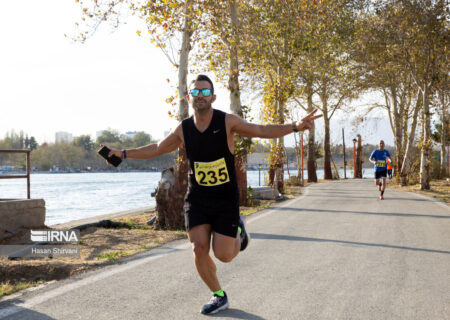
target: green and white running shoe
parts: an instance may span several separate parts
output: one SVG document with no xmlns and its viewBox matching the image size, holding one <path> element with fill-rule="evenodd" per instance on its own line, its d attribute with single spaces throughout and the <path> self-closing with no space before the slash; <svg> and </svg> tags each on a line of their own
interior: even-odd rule
<svg viewBox="0 0 450 320">
<path fill-rule="evenodd" d="M 201 310 L 201 313 L 207 315 L 216 313 L 229 307 L 229 305 L 226 293 L 224 291 L 224 296 L 222 297 L 216 294 L 213 295 L 208 303 L 203 306 Z"/>
</svg>

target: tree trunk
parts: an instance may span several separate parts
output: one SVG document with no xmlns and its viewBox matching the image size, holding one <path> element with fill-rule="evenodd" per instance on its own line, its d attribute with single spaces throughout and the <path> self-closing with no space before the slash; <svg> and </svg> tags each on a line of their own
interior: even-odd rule
<svg viewBox="0 0 450 320">
<path fill-rule="evenodd" d="M 429 89 L 426 84 L 423 93 L 423 115 L 424 119 L 423 124 L 423 139 L 421 151 L 420 172 L 420 180 L 421 190 L 430 190 L 430 174 L 431 152 L 431 119 L 429 107 L 428 90 Z"/>
<path fill-rule="evenodd" d="M 239 194 L 239 202 L 240 206 L 245 206 L 247 202 L 247 175 L 246 171 L 247 155 L 236 155 L 235 158 L 235 164 L 236 176 L 238 184 Z"/>
<path fill-rule="evenodd" d="M 331 158 L 330 137 L 330 119 L 328 118 L 327 107 L 323 106 L 322 112 L 323 110 L 324 128 L 325 129 L 324 136 L 324 179 L 328 180 L 332 179 Z"/>
<path fill-rule="evenodd" d="M 278 140 L 278 145 L 280 154 L 279 155 L 279 161 L 277 166 L 277 170 L 278 186 L 278 190 L 281 194 L 284 190 L 284 162 L 283 160 L 284 156 L 283 152 L 284 148 L 284 137 L 280 137 Z"/>
<path fill-rule="evenodd" d="M 412 122 L 404 157 L 402 164 L 400 175 L 400 182 L 402 186 L 406 186 L 408 182 L 407 179 L 411 161 L 411 151 L 414 143 L 416 127 L 417 125 L 418 115 L 422 102 L 420 90 L 417 96 L 416 104 L 413 115 Z"/>
<path fill-rule="evenodd" d="M 355 174 L 355 178 L 362 178 L 362 142 L 361 135 L 358 134 L 357 137 L 356 157 L 356 163 Z"/>
<path fill-rule="evenodd" d="M 232 40 L 229 44 L 230 55 L 229 66 L 229 73 L 228 86 L 230 94 L 230 109 L 233 114 L 243 117 L 240 95 L 239 76 L 239 62 L 238 57 L 239 35 L 239 21 L 238 12 L 235 0 L 229 0 L 229 6 L 231 19 L 232 35 Z M 235 166 L 239 193 L 240 205 L 242 206 L 246 205 L 247 195 L 247 181 L 246 164 L 247 156 L 246 158 L 247 152 L 235 156 Z M 235 136 L 235 145 L 242 138 Z"/>
<path fill-rule="evenodd" d="M 325 79 L 321 80 L 322 87 L 320 97 L 322 105 L 321 111 L 322 111 L 324 122 L 324 143 L 323 147 L 324 151 L 324 179 L 328 180 L 332 180 L 331 158 L 330 137 L 330 120 L 328 116 L 328 106 L 327 87 L 327 83 Z"/>
<path fill-rule="evenodd" d="M 392 108 L 391 112 L 393 120 L 393 125 L 394 145 L 395 149 L 393 162 L 394 172 L 396 172 L 401 168 L 402 156 L 402 119 L 400 115 L 398 103 L 397 98 L 397 87 L 393 84 L 390 89 L 391 93 Z"/>
<path fill-rule="evenodd" d="M 177 169 L 173 169 L 173 182 L 168 189 L 158 187 L 156 195 L 156 207 L 158 212 L 157 227 L 164 229 L 177 230 L 184 229 L 184 216 L 183 212 L 184 204 L 184 198 L 187 190 L 188 178 L 188 162 L 187 160 L 185 146 L 183 145 L 178 151 Z M 184 23 L 184 27 L 182 35 L 182 42 L 180 52 L 180 58 L 178 72 L 179 111 L 178 118 L 180 122 L 189 116 L 189 106 L 186 97 L 188 92 L 187 87 L 188 61 L 189 53 L 191 48 L 190 43 L 192 32 L 190 29 L 190 11 L 191 1 L 186 1 L 185 8 Z"/>
<path fill-rule="evenodd" d="M 441 179 L 445 177 L 446 175 L 446 149 L 447 135 L 446 137 L 447 131 L 447 130 L 446 107 L 444 93 L 441 92 L 440 96 L 441 98 L 441 105 L 442 109 L 441 122 L 442 123 L 441 130 L 441 137 L 440 144 L 441 142 L 440 151 L 440 177 Z"/>
<path fill-rule="evenodd" d="M 187 161 L 183 164 L 179 163 L 177 168 L 173 167 L 162 171 L 162 178 L 159 182 L 155 198 L 156 200 L 157 222 L 157 228 L 172 230 L 182 230 L 185 228 L 184 217 L 184 198 L 187 188 Z M 180 150 L 185 154 L 185 150 L 183 146 Z"/>
<path fill-rule="evenodd" d="M 316 164 L 315 153 L 315 125 L 313 122 L 312 128 L 309 130 L 308 137 L 307 163 L 308 178 L 308 182 L 317 182 Z M 307 102 L 308 106 L 307 113 L 313 112 L 314 108 L 312 101 L 313 90 L 312 89 L 312 84 L 309 82 L 307 82 L 306 92 L 307 94 Z"/>
<path fill-rule="evenodd" d="M 284 162 L 283 160 L 284 156 L 283 152 L 284 148 L 284 137 L 281 137 L 277 139 L 272 139 L 273 148 L 271 151 L 271 158 L 269 170 L 269 182 L 272 177 L 271 184 L 275 189 L 275 186 L 280 193 L 284 192 L 283 191 L 284 185 Z M 280 67 L 277 70 L 277 80 L 276 89 L 274 94 L 276 106 L 276 111 L 274 115 L 274 119 L 275 123 L 284 124 L 284 105 L 282 87 L 283 89 L 283 71 Z M 275 181 L 277 182 L 277 185 L 274 185 Z"/>
</svg>

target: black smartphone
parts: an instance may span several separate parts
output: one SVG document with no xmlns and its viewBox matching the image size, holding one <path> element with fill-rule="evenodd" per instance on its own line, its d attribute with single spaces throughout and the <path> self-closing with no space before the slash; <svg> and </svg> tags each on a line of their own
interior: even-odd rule
<svg viewBox="0 0 450 320">
<path fill-rule="evenodd" d="M 110 150 L 108 147 L 104 146 L 102 148 L 98 150 L 98 153 L 104 158 L 111 164 L 116 167 L 122 162 L 122 159 L 114 155 L 113 155 L 110 157 L 108 157 Z"/>
</svg>

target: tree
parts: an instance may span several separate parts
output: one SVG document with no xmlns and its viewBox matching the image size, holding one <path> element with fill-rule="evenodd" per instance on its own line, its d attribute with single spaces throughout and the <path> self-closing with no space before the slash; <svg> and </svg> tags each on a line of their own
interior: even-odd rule
<svg viewBox="0 0 450 320">
<path fill-rule="evenodd" d="M 112 145 L 120 144 L 122 141 L 120 135 L 120 133 L 116 130 L 109 129 L 107 130 L 103 130 L 100 136 L 97 137 L 97 144 L 114 144 Z"/>
<path fill-rule="evenodd" d="M 324 179 L 332 179 L 330 139 L 330 121 L 336 110 L 342 107 L 343 103 L 347 100 L 355 97 L 358 75 L 353 67 L 350 63 L 348 49 L 353 46 L 353 36 L 354 32 L 353 21 L 355 20 L 353 11 L 348 5 L 352 1 L 323 1 L 314 8 L 313 15 L 314 30 L 310 35 L 315 55 L 308 55 L 308 67 L 314 66 L 314 80 L 315 92 L 319 97 L 320 103 L 317 107 L 322 111 L 324 122 Z"/>
<path fill-rule="evenodd" d="M 440 144 L 440 172 L 439 174 L 441 178 L 447 176 L 446 159 L 446 146 L 450 146 L 450 120 L 448 116 L 449 105 L 450 99 L 450 93 L 448 89 L 448 74 L 444 72 L 440 74 L 439 81 L 437 87 L 437 98 L 439 106 L 438 112 L 440 119 L 440 124 L 436 124 L 436 131 L 432 135 L 433 139 Z M 449 165 L 447 162 L 447 166 Z"/>
<path fill-rule="evenodd" d="M 364 70 L 361 84 L 362 88 L 381 92 L 385 99 L 384 103 L 378 103 L 369 109 L 369 113 L 374 108 L 383 108 L 387 113 L 394 138 L 395 149 L 394 156 L 394 170 L 397 177 L 401 176 L 404 182 L 409 169 L 410 158 L 406 151 L 411 149 L 408 145 L 408 141 L 414 142 L 416 124 L 420 105 L 417 101 L 417 89 L 410 74 L 405 66 L 396 61 L 394 48 L 398 37 L 395 24 L 385 20 L 385 15 L 370 12 L 365 15 L 361 15 L 358 24 L 356 40 L 357 44 L 352 52 L 352 57 L 359 67 Z M 408 163 L 403 167 L 404 158 Z M 417 105 L 414 109 L 413 104 Z"/>
<path fill-rule="evenodd" d="M 34 136 L 31 136 L 28 143 L 27 148 L 28 148 L 33 151 L 34 150 L 39 146 L 39 145 L 36 140 Z"/>
<path fill-rule="evenodd" d="M 396 26 L 396 40 L 392 49 L 395 60 L 400 65 L 405 66 L 410 73 L 417 87 L 421 91 L 423 120 L 422 131 L 420 177 L 421 189 L 430 189 L 431 138 L 431 120 L 430 99 L 440 73 L 445 68 L 443 64 L 446 60 L 449 36 L 445 21 L 445 1 L 418 0 L 400 1 L 392 1 L 386 2 L 377 1 L 375 8 L 381 12 L 384 20 Z"/>
<path fill-rule="evenodd" d="M 400 147 L 407 141 L 411 141 L 414 130 L 410 130 L 410 136 L 402 135 L 408 128 L 407 123 L 397 120 L 411 115 L 414 124 L 418 105 L 422 108 L 423 120 L 422 124 L 420 180 L 422 189 L 429 189 L 431 152 L 430 125 L 431 116 L 430 99 L 440 74 L 445 70 L 448 42 L 448 33 L 445 21 L 445 1 L 418 0 L 398 1 L 375 1 L 369 6 L 367 24 L 374 31 L 366 33 L 366 48 L 373 51 L 379 62 L 378 67 L 384 74 L 384 89 L 390 90 L 389 95 L 394 112 L 393 129 L 399 152 L 406 149 Z M 406 103 L 402 106 L 397 107 L 402 98 L 408 101 L 412 97 L 420 97 L 422 101 L 415 103 L 416 107 L 408 113 L 404 112 Z M 420 94 L 412 94 L 407 81 L 412 81 Z M 401 154 L 397 158 L 397 166 L 406 167 L 400 162 Z M 403 93 L 398 91 L 404 89 Z"/>
<path fill-rule="evenodd" d="M 218 1 L 205 1 L 205 18 L 199 34 L 208 35 L 198 40 L 199 44 L 197 48 L 197 57 L 196 61 L 203 61 L 203 63 L 195 62 L 201 69 L 214 72 L 217 78 L 227 82 L 227 87 L 229 91 L 231 113 L 238 115 L 245 118 L 245 113 L 241 104 L 239 76 L 240 74 L 240 53 L 242 54 L 240 47 L 240 36 L 242 32 L 241 21 L 241 10 L 247 5 L 245 1 L 226 0 Z M 247 188 L 246 157 L 252 140 L 235 135 L 235 164 L 240 200 L 240 205 L 245 205 L 247 200 Z"/>
<path fill-rule="evenodd" d="M 72 143 L 76 146 L 80 147 L 87 153 L 91 152 L 94 148 L 94 143 L 92 140 L 90 135 L 82 135 L 78 137 L 75 137 Z M 105 139 L 109 139 L 114 136 L 114 133 L 110 132 L 106 133 L 104 130 L 105 135 L 101 134 L 103 135 L 100 137 L 105 137 Z M 115 137 L 111 139 L 113 140 L 117 137 Z M 106 141 L 107 140 L 103 141 L 106 142 Z"/>
<path fill-rule="evenodd" d="M 261 0 L 249 2 L 245 9 L 242 34 L 243 70 L 251 80 L 253 87 L 262 92 L 263 96 L 262 120 L 266 123 L 275 123 L 280 124 L 285 123 L 288 116 L 286 106 L 289 98 L 293 95 L 296 83 L 293 70 L 295 58 L 301 54 L 301 50 L 296 47 L 298 38 L 302 36 L 296 24 L 297 18 L 304 9 L 304 4 L 308 1 L 281 1 L 269 2 Z M 270 174 L 270 184 L 274 184 L 275 176 L 277 176 L 279 190 L 283 188 L 284 138 L 271 139 Z"/>
<path fill-rule="evenodd" d="M 188 104 L 185 98 L 187 94 L 187 87 L 188 59 L 191 48 L 191 40 L 196 24 L 201 23 L 202 13 L 201 4 L 190 0 L 183 1 L 173 0 L 162 0 L 150 1 L 142 3 L 129 0 L 113 0 L 106 3 L 100 3 L 94 0 L 89 2 L 90 6 L 86 6 L 87 1 L 80 1 L 85 15 L 83 19 L 91 21 L 87 31 L 80 33 L 79 39 L 85 41 L 98 27 L 103 21 L 112 21 L 117 28 L 121 20 L 121 12 L 126 9 L 137 15 L 147 23 L 148 35 L 153 43 L 163 51 L 166 56 L 178 70 L 178 88 L 179 106 L 177 118 L 181 121 L 188 117 Z M 183 210 L 184 197 L 187 187 L 187 176 L 188 168 L 184 146 L 179 149 L 175 182 L 169 194 L 171 201 L 159 204 L 158 217 L 158 223 L 161 228 L 180 229 L 184 228 L 184 216 L 180 214 Z M 181 35 L 181 46 L 174 49 L 174 41 L 178 40 L 177 35 Z M 136 33 L 140 36 L 142 32 L 138 29 Z M 173 102 L 174 96 L 167 100 Z M 171 216 L 166 219 L 166 214 Z M 178 56 L 174 51 L 179 52 Z"/>
<path fill-rule="evenodd" d="M 132 139 L 133 141 L 133 145 L 134 147 L 138 147 L 152 143 L 156 142 L 152 139 L 151 135 L 146 133 L 142 131 L 140 131 L 136 133 Z"/>
</svg>

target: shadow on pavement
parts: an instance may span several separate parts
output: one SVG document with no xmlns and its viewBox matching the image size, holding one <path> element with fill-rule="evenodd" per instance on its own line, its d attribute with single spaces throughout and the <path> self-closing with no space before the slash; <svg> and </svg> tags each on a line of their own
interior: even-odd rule
<svg viewBox="0 0 450 320">
<path fill-rule="evenodd" d="M 350 241 L 329 239 L 313 238 L 295 236 L 281 235 L 268 234 L 260 233 L 250 233 L 253 240 L 257 239 L 266 240 L 281 240 L 294 241 L 315 242 L 336 243 L 361 246 L 378 247 L 397 249 L 416 251 L 426 252 L 433 253 L 450 254 L 450 251 L 429 249 L 421 248 L 417 248 L 384 244 L 369 243 Z"/>
<path fill-rule="evenodd" d="M 54 318 L 48 316 L 42 313 L 38 312 L 22 307 L 15 305 L 23 302 L 19 299 L 10 299 L 12 300 L 7 300 L 3 302 L 0 302 L 0 319 L 3 320 L 16 320 L 14 319 L 21 320 L 54 320 Z"/>
<path fill-rule="evenodd" d="M 281 207 L 270 207 L 274 210 L 287 211 L 299 211 L 307 213 L 308 212 L 312 212 L 335 213 L 344 213 L 342 214 L 348 213 L 352 214 L 373 215 L 387 216 L 404 217 L 415 217 L 443 219 L 450 219 L 450 215 L 429 215 L 425 214 L 405 213 L 400 213 L 378 212 L 371 212 L 355 211 L 343 210 L 323 209 L 303 208 Z"/>
<path fill-rule="evenodd" d="M 326 194 L 327 199 L 328 198 L 357 199 L 366 199 L 377 200 L 379 195 L 378 193 L 375 195 L 370 197 L 368 196 L 347 196 L 349 195 L 344 196 L 332 195 Z M 401 198 L 395 197 L 397 198 L 387 198 L 385 199 L 397 200 L 410 201 L 431 202 L 441 202 L 443 201 L 437 200 L 435 201 L 427 199 L 407 198 Z M 324 194 L 311 194 L 311 193 L 306 196 L 308 197 L 316 197 L 325 198 Z M 374 191 L 374 195 L 376 191 Z"/>
<path fill-rule="evenodd" d="M 214 317 L 239 319 L 258 320 L 264 320 L 266 319 L 259 316 L 237 309 L 230 308 L 215 314 L 214 314 L 208 317 L 214 318 Z"/>
</svg>

